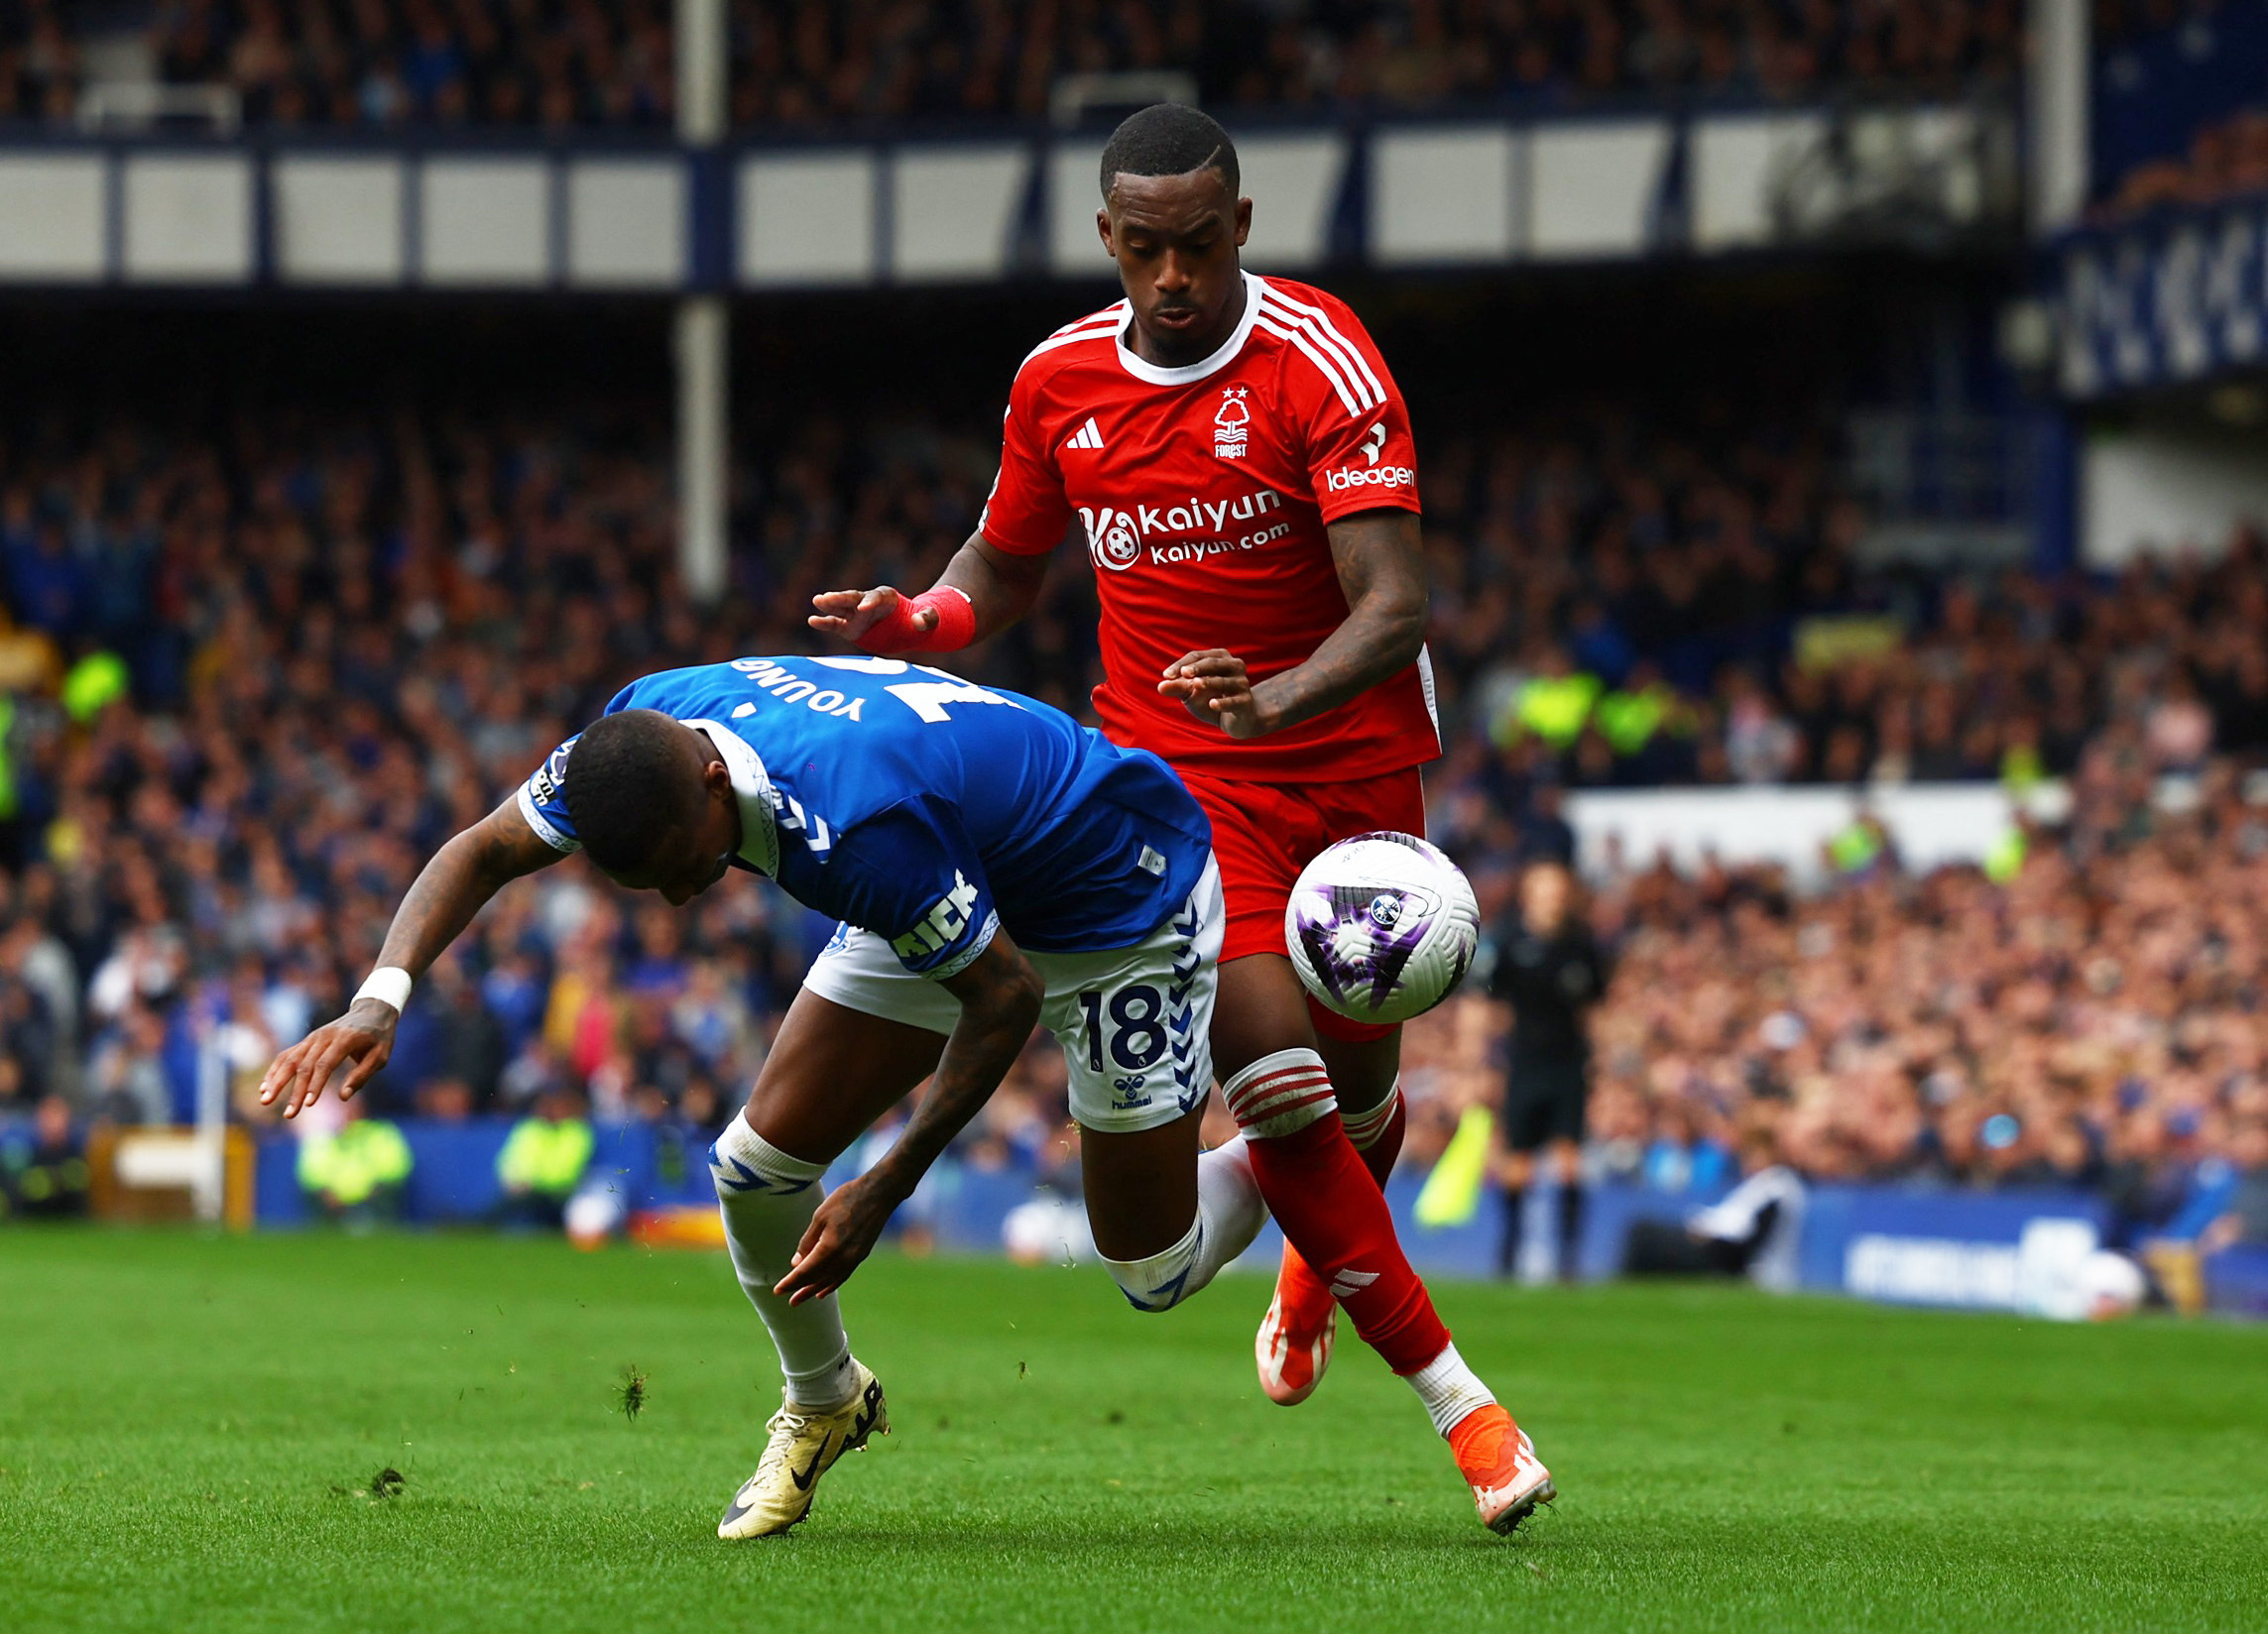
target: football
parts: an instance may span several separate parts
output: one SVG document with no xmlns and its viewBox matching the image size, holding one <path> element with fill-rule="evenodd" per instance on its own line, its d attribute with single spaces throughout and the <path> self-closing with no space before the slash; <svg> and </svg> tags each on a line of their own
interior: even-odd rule
<svg viewBox="0 0 2268 1634">
<path fill-rule="evenodd" d="M 1386 830 L 1336 842 L 1306 865 L 1292 891 L 1286 913 L 1286 947 L 1306 991 L 1337 1013 L 1367 1023 L 1399 1023 L 1433 1008 L 1453 992 L 1472 963 L 1479 932 L 1478 904 L 1468 879 L 1446 855 L 1424 839 Z"/>
</svg>

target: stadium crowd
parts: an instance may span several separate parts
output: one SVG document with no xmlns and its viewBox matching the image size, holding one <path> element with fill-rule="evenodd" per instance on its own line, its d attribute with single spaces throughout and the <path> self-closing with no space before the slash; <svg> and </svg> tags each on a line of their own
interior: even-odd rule
<svg viewBox="0 0 2268 1634">
<path fill-rule="evenodd" d="M 1813 97 L 1849 92 L 1947 93 L 2013 76 L 2021 51 L 2021 6 L 2009 0 L 1301 0 L 1297 3 L 1102 0 L 962 0 L 927 6 L 886 0 L 736 0 L 731 12 L 734 123 L 750 128 L 877 118 L 1041 116 L 1064 76 L 1134 70 L 1185 73 L 1210 106 L 1410 108 L 1533 98 L 1562 103 L 1640 95 Z M 650 0 L 160 0 L 148 8 L 148 51 L 159 77 L 172 84 L 232 86 L 247 120 L 287 125 L 667 126 L 674 115 L 670 7 Z M 83 11 L 57 0 L 0 3 L 0 118 L 68 119 L 84 81 Z"/>
<path fill-rule="evenodd" d="M 1778 869 L 1712 867 L 1689 878 L 1660 863 L 1612 870 L 1592 903 L 1595 928 L 1618 952 L 1615 978 L 1595 1018 L 1590 1173 L 1677 1190 L 1731 1178 L 1745 1133 L 1767 1132 L 1779 1156 L 1816 1181 L 1886 1181 L 1972 1188 L 2055 1186 L 2104 1192 L 2126 1242 L 2167 1230 L 2193 1235 L 2216 1217 L 2232 1154 L 2268 1132 L 2268 1039 L 2258 1019 L 2268 981 L 2268 798 L 2219 761 L 2174 803 L 2159 796 L 2131 732 L 2112 729 L 2089 751 L 2069 826 L 2026 834 L 2007 867 L 1907 874 L 1890 848 L 1837 872 L 1828 889 L 1798 893 Z M 1500 1096 L 1499 1018 L 1483 998 L 1462 995 L 1413 1029 L 1413 1127 L 1405 1161 L 1422 1162 L 1445 1146 L 1463 1110 Z"/>
<path fill-rule="evenodd" d="M 2114 583 L 2012 576 L 1929 593 L 1862 573 L 1829 452 L 1763 429 L 1731 440 L 1600 411 L 1551 432 L 1509 424 L 1443 438 L 1427 474 L 1439 667 L 1451 749 L 1432 776 L 1436 831 L 1498 907 L 1522 862 L 1567 851 L 1561 789 L 1594 781 L 2070 776 L 2071 817 L 1999 853 L 1994 873 L 1903 874 L 1891 834 L 1838 854 L 1831 888 L 1813 897 L 1755 870 L 1683 878 L 1638 858 L 1604 881 L 1594 910 L 1621 971 L 1599 1015 L 1595 1165 L 1668 1181 L 1716 1161 L 1758 1120 L 1813 1172 L 1995 1185 L 2056 1180 L 2113 1188 L 2143 1223 L 2170 1219 L 2205 1166 L 2268 1113 L 2261 1033 L 2268 822 L 2235 770 L 2268 749 L 2268 595 L 2258 539 L 2239 537 L 2216 565 L 2139 566 Z M 822 584 L 925 581 L 962 536 L 990 479 L 992 426 L 911 412 L 849 430 L 822 412 L 748 436 L 738 477 L 736 594 L 706 615 L 678 597 L 659 416 L 620 404 L 510 414 L 247 413 L 220 431 L 107 421 L 83 435 L 51 418 L 0 439 L 0 553 L 11 625 L 0 642 L 6 753 L 0 771 L 0 1113 L 60 1096 L 83 1116 L 137 1123 L 182 1116 L 199 1039 L 223 1052 L 240 1115 L 272 1052 L 341 1005 L 423 856 L 502 796 L 626 677 L 654 666 L 804 645 L 800 612 Z M 740 874 L 682 912 L 621 895 L 575 863 L 507 894 L 419 988 L 374 1107 L 448 1118 L 567 1097 L 596 1115 L 714 1127 L 751 1072 L 825 926 Z M 1436 1152 L 1457 1109 L 1493 1092 L 1504 1022 L 1482 999 L 1458 998 L 1412 1039 L 1413 1162 Z M 976 659 L 980 674 L 1081 708 L 1094 635 L 1083 556 L 1073 551 L 1038 617 Z M 1046 1166 L 1061 1161 L 1062 1064 L 1037 1046 L 963 1144 L 969 1162 Z M 2166 773 L 2192 775 L 2186 808 L 2159 793 Z"/>
</svg>

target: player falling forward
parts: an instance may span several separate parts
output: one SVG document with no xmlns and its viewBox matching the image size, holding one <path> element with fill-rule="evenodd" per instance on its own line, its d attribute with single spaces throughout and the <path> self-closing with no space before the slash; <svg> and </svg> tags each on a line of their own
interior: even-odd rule
<svg viewBox="0 0 2268 1634">
<path fill-rule="evenodd" d="M 1491 1527 L 1507 1532 L 1553 1489 L 1529 1442 L 1464 1362 L 1396 1241 L 1380 1189 L 1402 1142 L 1398 1029 L 1352 1023 L 1308 1001 L 1284 950 L 1284 908 L 1301 867 L 1335 840 L 1381 829 L 1424 832 L 1419 766 L 1440 754 L 1423 645 L 1427 602 L 1412 442 L 1404 407 L 1383 362 L 1351 310 L 1324 292 L 1241 270 L 1253 203 L 1239 196 L 1235 147 L 1217 124 L 1191 108 L 1159 105 L 1122 123 L 1102 156 L 1100 228 L 1127 298 L 1055 332 L 1022 361 L 1011 393 L 1000 473 L 979 525 L 930 592 L 909 600 L 891 587 L 819 595 L 811 625 L 877 652 L 947 651 L 999 633 L 1034 606 L 1051 552 L 1077 522 L 1097 569 L 1105 681 L 1094 700 L 1108 735 L 1170 760 L 1210 817 L 1229 908 L 1213 1042 L 1229 1108 L 1255 1142 L 1253 1168 L 1289 1244 L 1254 1349 L 1263 1389 L 1288 1406 L 1312 1394 L 1330 1357 L 1336 1301 L 1394 1371 L 1416 1382 Z"/>
<path fill-rule="evenodd" d="M 1196 1291 L 1251 1243 L 1265 1216 L 1243 1139 L 1199 1156 L 1223 902 L 1204 816 L 1165 765 L 1147 753 L 1123 751 L 1047 706 L 885 658 L 752 658 L 650 675 L 617 694 L 600 720 L 556 750 L 511 800 L 446 844 L 425 867 L 397 910 L 376 972 L 345 1014 L 280 1055 L 260 1092 L 295 1116 L 342 1067 L 345 1097 L 385 1065 L 409 988 L 503 884 L 581 849 L 612 879 L 682 905 L 736 867 L 767 875 L 797 900 L 844 921 L 791 1005 L 745 1109 L 713 1145 L 710 1159 L 735 1271 L 776 1342 L 786 1389 L 761 1461 L 718 1525 L 727 1539 L 781 1533 L 802 1519 L 827 1468 L 889 1425 L 882 1385 L 850 1351 L 835 1296 L 930 1164 L 996 1089 L 1039 1022 L 1065 1044 L 1092 1228 L 1101 1258 L 1137 1311 L 1164 1311 Z M 822 1200 L 817 1183 L 834 1157 L 934 1071 L 933 1087 L 883 1161 Z"/>
</svg>

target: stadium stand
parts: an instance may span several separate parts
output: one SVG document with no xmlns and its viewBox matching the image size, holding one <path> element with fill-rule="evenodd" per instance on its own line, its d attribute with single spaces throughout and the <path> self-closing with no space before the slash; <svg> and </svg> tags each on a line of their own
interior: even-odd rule
<svg viewBox="0 0 2268 1634">
<path fill-rule="evenodd" d="M 2052 1186 L 2104 1192 L 2126 1242 L 2171 1225 L 2238 1132 L 2268 1116 L 2253 1005 L 2268 966 L 2258 927 L 2268 821 L 2226 765 L 2213 768 L 2187 809 L 2170 813 L 2149 798 L 2114 734 L 2089 752 L 2080 815 L 2062 832 L 2029 834 L 2023 867 L 2003 881 L 1973 869 L 1914 876 L 1885 856 L 1819 894 L 1796 894 L 1778 870 L 1717 868 L 1688 878 L 1661 865 L 1627 868 L 1603 884 L 1595 909 L 1601 928 L 1620 946 L 1621 967 L 1595 1026 L 1599 1065 L 1593 1161 L 1601 1176 L 1683 1184 L 1701 1167 L 1723 1174 L 1744 1126 L 1775 1125 L 1781 1150 L 1817 1181 L 1889 1180 L 1957 1187 Z M 1428 1025 L 1430 1077 L 1410 1145 L 1421 1156 L 1441 1150 L 1465 1107 L 1490 1103 L 1499 1083 L 1456 1032 L 1492 1025 L 1480 1000 L 1462 997 Z"/>
<path fill-rule="evenodd" d="M 2258 0 L 2232 0 L 2229 4 L 2171 7 L 2104 5 L 2096 7 L 2096 41 L 2102 59 L 2094 96 L 2097 221 L 2111 221 L 2161 209 L 2208 204 L 2268 191 L 2268 103 L 2257 66 L 2268 48 L 2268 5 Z"/>
<path fill-rule="evenodd" d="M 1829 449 L 1776 428 L 1763 409 L 1704 423 L 1663 403 L 1475 425 L 1438 443 L 1428 473 L 1438 659 L 1451 749 L 1432 776 L 1438 832 L 1496 904 L 1522 859 L 1565 846 L 1558 791 L 1592 782 L 2070 778 L 2069 820 L 2021 835 L 1996 872 L 1903 873 L 1891 835 L 1838 857 L 1827 891 L 1801 896 L 1774 871 L 1717 868 L 1694 879 L 1634 857 L 1604 883 L 1595 910 L 1623 967 L 1600 1020 L 1599 1165 L 1653 1177 L 1724 1164 L 1742 1127 L 1766 1119 L 1815 1174 L 1991 1187 L 2052 1182 L 2105 1190 L 2135 1229 L 2166 1223 L 2259 1106 L 2260 1048 L 2242 1021 L 2268 971 L 2256 929 L 2267 829 L 2240 776 L 2268 747 L 2268 605 L 2257 538 L 2240 536 L 2215 566 L 2136 567 L 2117 579 L 1872 574 L 1848 553 L 1859 520 Z M 801 643 L 800 609 L 823 583 L 924 580 L 959 540 L 991 471 L 991 411 L 910 408 L 850 421 L 819 408 L 746 431 L 736 599 L 701 615 L 676 593 L 664 449 L 636 400 L 602 397 L 506 409 L 283 408 L 214 420 L 23 417 L 0 442 L 0 543 L 10 615 L 6 919 L 0 933 L 0 1112 L 60 1093 L 93 1116 L 133 1123 L 185 1116 L 192 1035 L 219 1026 L 239 1113 L 274 1048 L 339 1006 L 421 857 L 489 804 L 630 673 L 657 664 Z M 596 1117 L 700 1129 L 720 1120 L 825 928 L 741 875 L 681 914 L 619 896 L 577 867 L 510 895 L 418 992 L 374 1109 L 443 1118 L 524 1108 L 553 1088 L 587 1096 Z M 1465 1106 L 1493 1095 L 1501 1018 L 1468 996 L 1423 1021 L 1412 1044 L 1413 1163 L 1431 1159 Z M 980 659 L 986 676 L 1078 706 L 1093 638 L 1089 591 L 1075 555 L 1041 618 Z M 981 1167 L 1035 1168 L 1062 1116 L 1060 1065 L 1037 1047 L 963 1145 Z M 1806 661 L 1801 630 L 1856 615 L 1871 638 L 1838 662 Z"/>
<path fill-rule="evenodd" d="M 1659 97 L 1791 99 L 1845 93 L 1914 95 L 2008 83 L 2020 58 L 2020 7 L 2012 0 L 1910 0 L 1732 6 L 1706 0 L 1507 5 L 1469 0 L 1143 5 L 1009 0 L 911 6 L 869 0 L 737 1 L 732 11 L 734 123 L 759 130 L 876 119 L 1040 117 L 1066 77 L 1144 71 L 1178 73 L 1210 103 L 1227 107 L 1409 109 L 1532 102 L 1547 106 Z M 577 0 L 176 0 L 144 7 L 73 8 L 56 0 L 16 0 L 0 10 L 0 118 L 69 120 L 85 80 L 83 38 L 99 28 L 165 84 L 230 88 L 246 121 L 287 126 L 504 125 L 550 129 L 666 127 L 674 104 L 668 7 L 655 0 L 604 6 Z"/>
</svg>

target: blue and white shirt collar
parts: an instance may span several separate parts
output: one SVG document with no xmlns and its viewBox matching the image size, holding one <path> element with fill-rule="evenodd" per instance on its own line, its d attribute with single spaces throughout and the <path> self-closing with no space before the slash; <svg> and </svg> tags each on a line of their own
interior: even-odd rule
<svg viewBox="0 0 2268 1634">
<path fill-rule="evenodd" d="M 738 801 L 742 825 L 741 858 L 769 877 L 776 878 L 779 863 L 778 836 L 775 814 L 778 798 L 760 757 L 741 737 L 722 724 L 703 718 L 682 719 L 680 723 L 704 733 L 716 748 L 731 776 Z"/>
</svg>

